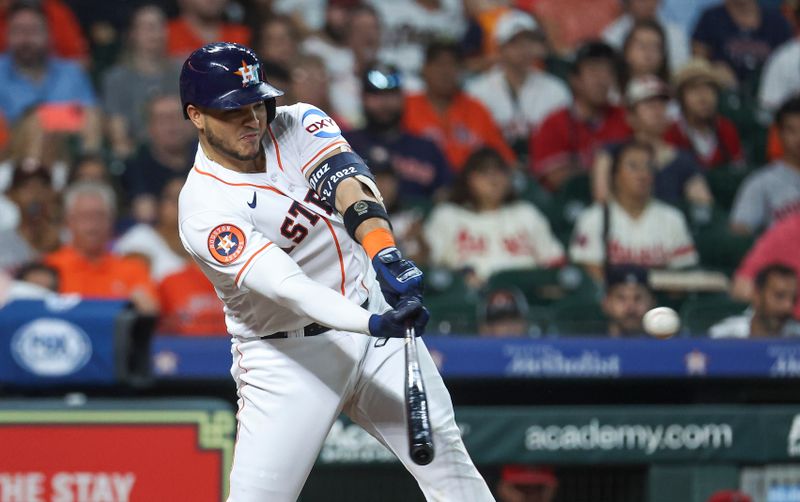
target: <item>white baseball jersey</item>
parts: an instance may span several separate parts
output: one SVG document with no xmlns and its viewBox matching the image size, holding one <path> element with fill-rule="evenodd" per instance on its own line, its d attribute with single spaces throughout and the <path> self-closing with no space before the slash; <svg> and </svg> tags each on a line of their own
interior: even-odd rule
<svg viewBox="0 0 800 502">
<path fill-rule="evenodd" d="M 225 168 L 208 158 L 202 148 L 198 147 L 194 165 L 181 192 L 179 200 L 179 227 L 182 242 L 212 283 L 224 305 L 227 327 L 231 335 L 247 338 L 259 337 L 281 331 L 296 331 L 314 321 L 265 296 L 248 289 L 244 284 L 244 279 L 258 260 L 278 260 L 281 253 L 287 254 L 309 278 L 341 294 L 356 305 L 361 305 L 369 298 L 372 311 L 381 312 L 385 305 L 368 258 L 362 247 L 350 238 L 339 215 L 320 200 L 307 182 L 304 174 L 326 155 L 339 149 L 350 150 L 335 122 L 322 111 L 310 105 L 299 103 L 291 106 L 279 107 L 263 141 L 266 158 L 266 173 L 241 173 Z"/>
<path fill-rule="evenodd" d="M 634 264 L 646 267 L 680 268 L 697 264 L 698 256 L 684 218 L 680 211 L 657 200 L 652 200 L 638 218 L 634 219 L 614 202 L 610 202 L 609 259 L 610 264 Z M 575 263 L 598 264 L 604 261 L 603 228 L 603 210 L 601 205 L 595 204 L 584 211 L 577 221 L 570 247 L 570 257 Z"/>
<path fill-rule="evenodd" d="M 502 207 L 494 211 L 478 212 L 450 203 L 443 204 L 434 209 L 425 228 L 426 239 L 429 244 L 432 263 L 456 269 L 470 266 L 480 278 L 486 279 L 492 274 L 504 269 L 530 267 L 546 267 L 562 264 L 565 260 L 563 247 L 552 233 L 549 223 L 539 210 L 530 203 L 519 201 Z"/>
</svg>

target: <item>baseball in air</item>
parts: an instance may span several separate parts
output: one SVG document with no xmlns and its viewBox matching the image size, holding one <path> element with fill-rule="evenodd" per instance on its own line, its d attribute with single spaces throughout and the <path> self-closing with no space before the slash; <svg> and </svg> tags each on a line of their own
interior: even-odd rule
<svg viewBox="0 0 800 502">
<path fill-rule="evenodd" d="M 671 337 L 679 331 L 680 327 L 680 319 L 676 311 L 668 307 L 657 307 L 648 311 L 643 318 L 643 327 L 648 334 L 659 339 L 666 339 Z"/>
</svg>

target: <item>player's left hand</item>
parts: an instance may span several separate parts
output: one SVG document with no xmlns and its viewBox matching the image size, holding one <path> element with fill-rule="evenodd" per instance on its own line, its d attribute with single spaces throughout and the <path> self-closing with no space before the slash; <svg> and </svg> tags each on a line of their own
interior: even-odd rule
<svg viewBox="0 0 800 502">
<path fill-rule="evenodd" d="M 405 336 L 406 326 L 409 324 L 413 324 L 417 336 L 423 335 L 425 326 L 429 319 L 429 314 L 426 308 L 420 302 L 415 299 L 402 301 L 397 307 L 382 314 L 373 314 L 369 320 L 369 332 L 371 336 L 380 337 L 401 338 Z"/>
<path fill-rule="evenodd" d="M 410 260 L 404 259 L 400 251 L 395 247 L 388 247 L 377 253 L 372 260 L 373 265 L 383 294 L 387 302 L 393 307 L 397 308 L 401 301 L 414 298 L 421 303 L 423 294 L 423 272 Z"/>
</svg>

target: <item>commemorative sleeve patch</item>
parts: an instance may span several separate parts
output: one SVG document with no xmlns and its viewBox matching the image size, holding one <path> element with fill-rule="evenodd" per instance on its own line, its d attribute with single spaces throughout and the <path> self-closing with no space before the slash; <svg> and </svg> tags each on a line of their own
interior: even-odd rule
<svg viewBox="0 0 800 502">
<path fill-rule="evenodd" d="M 308 133 L 320 138 L 332 138 L 341 136 L 341 130 L 334 120 L 321 110 L 317 108 L 312 108 L 305 111 L 302 117 L 302 126 Z"/>
<path fill-rule="evenodd" d="M 246 243 L 246 239 L 243 231 L 234 225 L 228 224 L 223 224 L 214 228 L 210 233 L 208 239 L 208 248 L 210 253 L 215 260 L 224 265 L 230 264 L 234 261 L 243 253 Z"/>
</svg>

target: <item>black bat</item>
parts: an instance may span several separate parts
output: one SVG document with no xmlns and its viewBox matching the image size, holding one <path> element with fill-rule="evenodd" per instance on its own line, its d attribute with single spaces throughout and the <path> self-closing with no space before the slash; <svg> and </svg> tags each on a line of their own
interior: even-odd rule
<svg viewBox="0 0 800 502">
<path fill-rule="evenodd" d="M 409 444 L 409 455 L 414 462 L 419 465 L 427 465 L 434 459 L 435 451 L 429 417 L 427 400 L 419 363 L 415 331 L 414 327 L 406 327 L 405 342 L 406 369 L 405 373 L 406 387 L 405 392 L 406 410 Z"/>
</svg>

